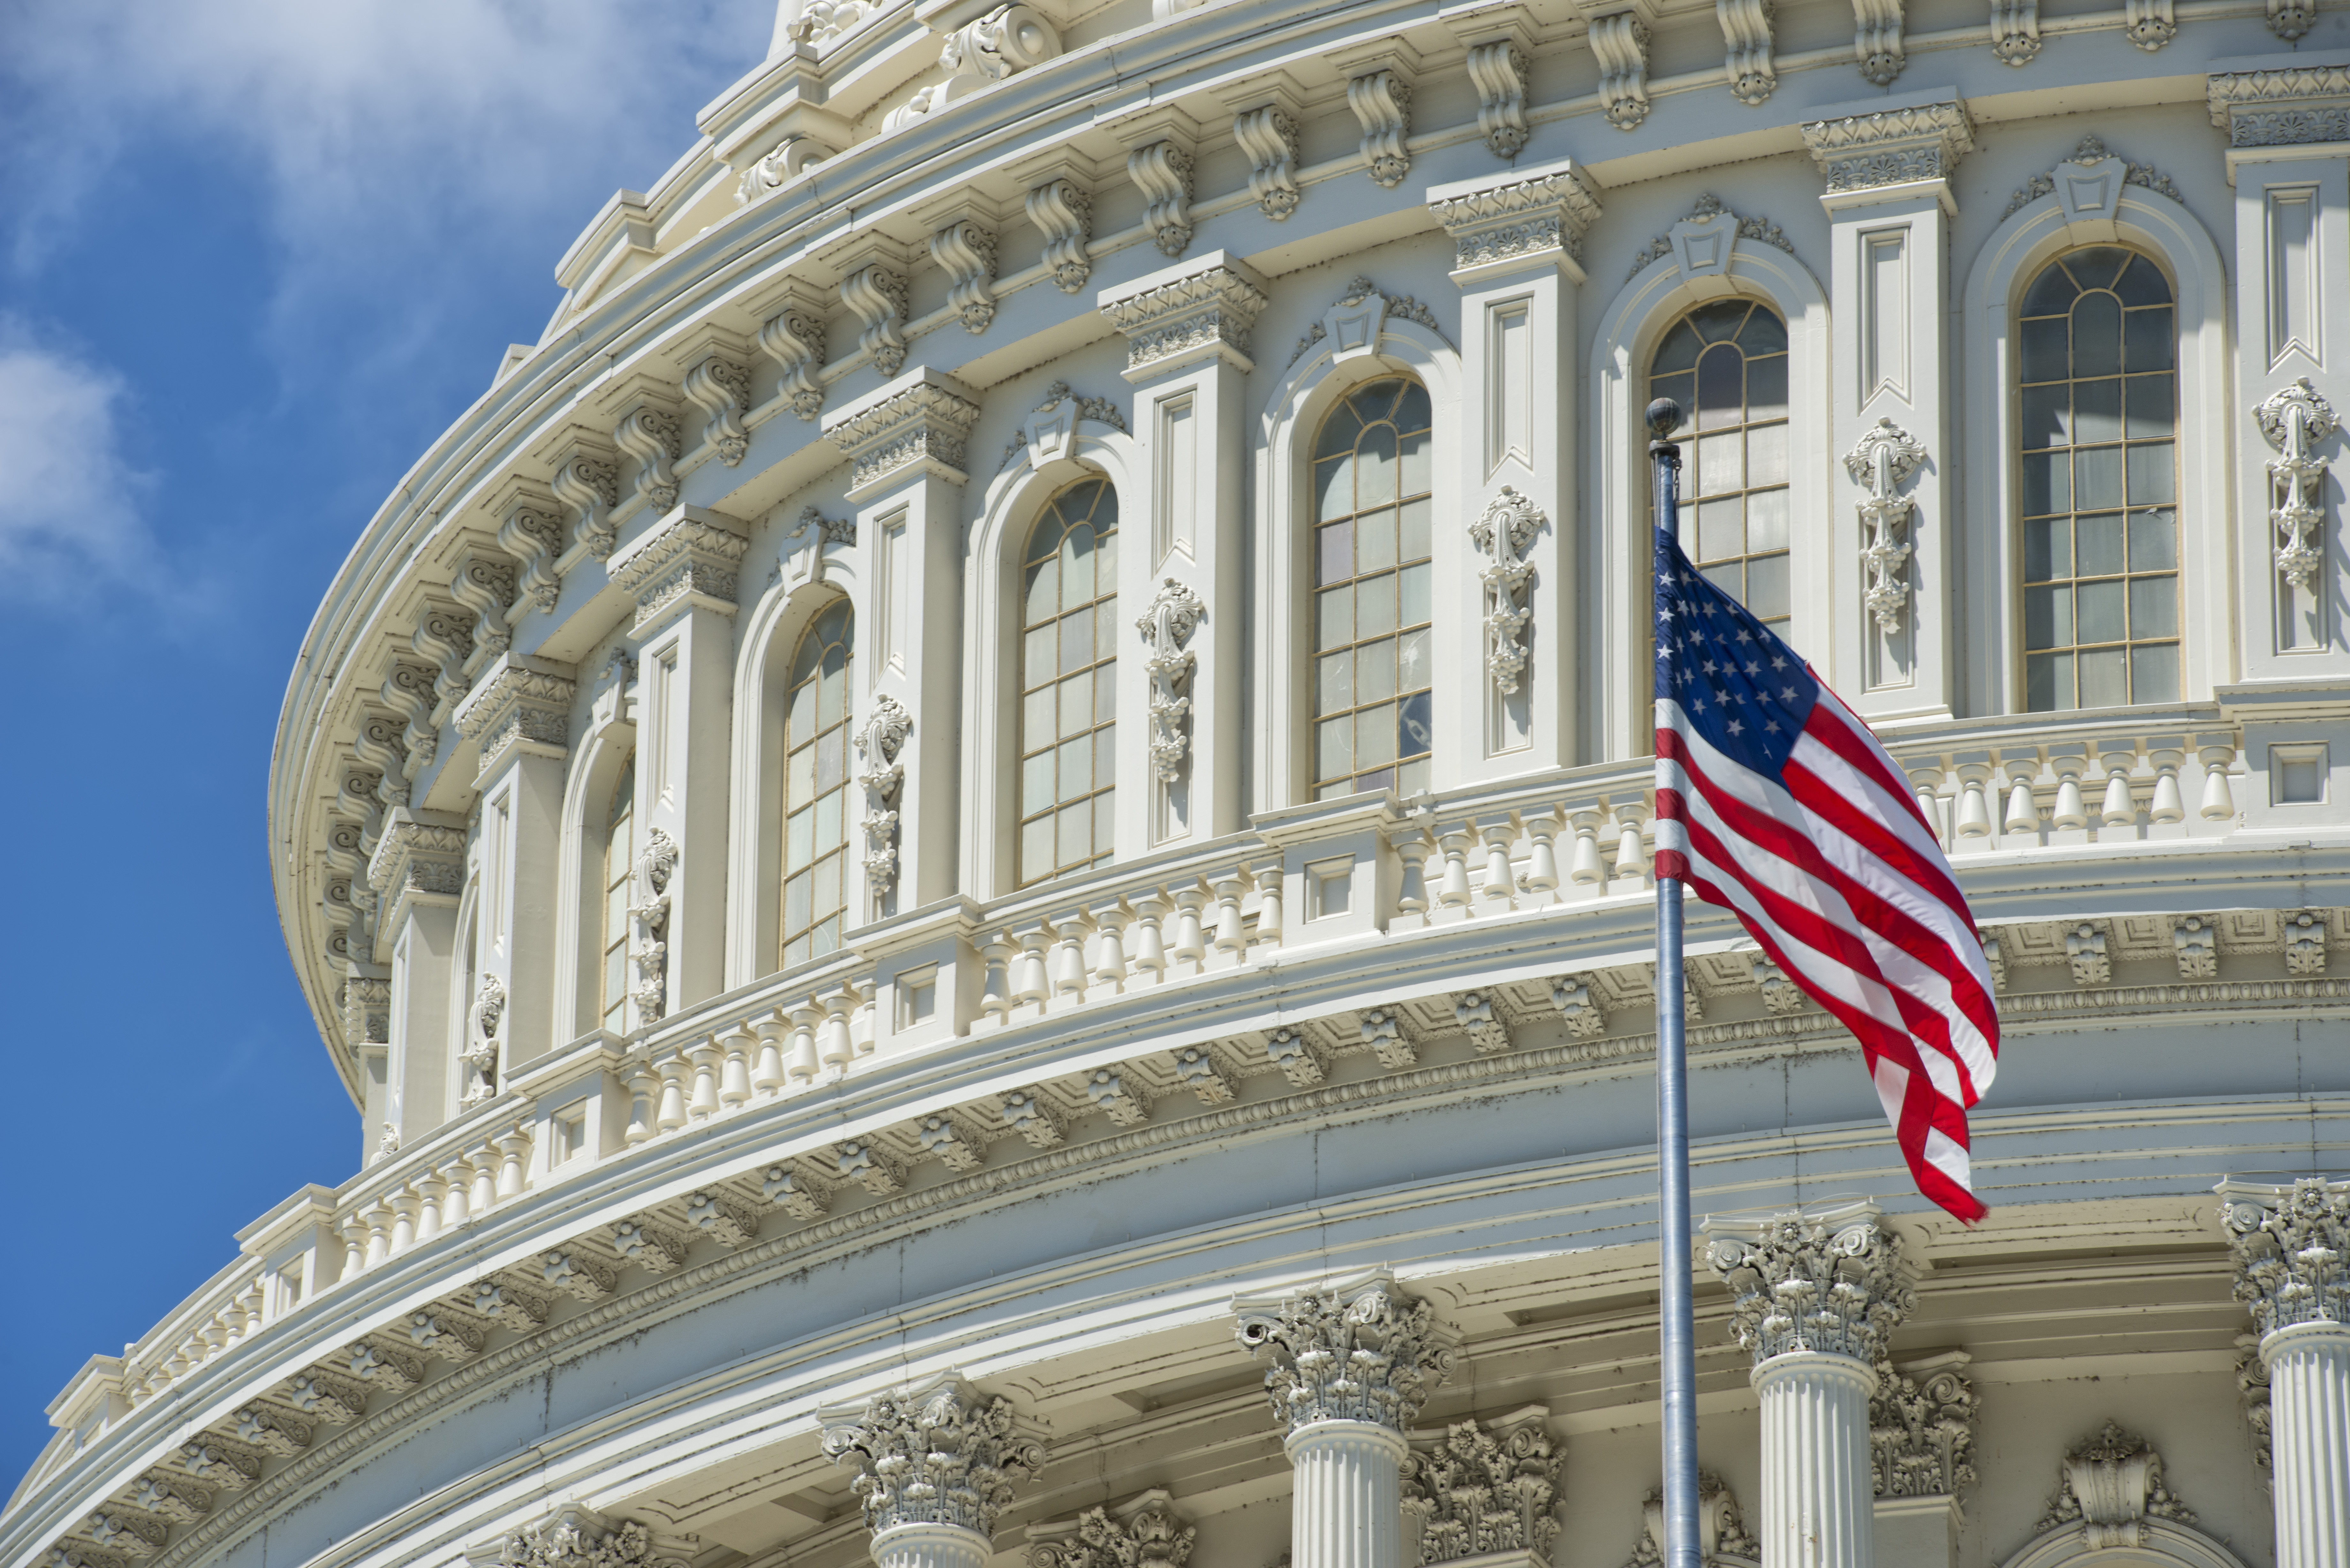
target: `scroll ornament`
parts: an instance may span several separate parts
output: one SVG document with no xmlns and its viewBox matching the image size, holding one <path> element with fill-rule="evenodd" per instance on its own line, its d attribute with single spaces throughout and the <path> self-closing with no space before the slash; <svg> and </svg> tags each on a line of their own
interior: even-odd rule
<svg viewBox="0 0 2350 1568">
<path fill-rule="evenodd" d="M 2337 430 L 2339 422 L 2329 402 L 2304 378 L 2272 395 L 2254 410 L 2263 438 L 2281 454 L 2267 464 L 2272 491 L 2272 519 L 2281 539 L 2274 553 L 2275 567 L 2294 588 L 2312 590 L 2324 554 L 2320 536 L 2328 461 L 2312 455 L 2312 446 Z"/>
<path fill-rule="evenodd" d="M 1186 688 L 1197 657 L 1186 647 L 1204 612 L 1204 605 L 1190 588 L 1170 576 L 1137 626 L 1151 652 L 1143 668 L 1151 681 L 1150 715 L 1152 725 L 1150 750 L 1155 775 L 1161 784 L 1172 784 L 1180 777 L 1189 743 L 1184 722 L 1191 705 Z"/>
<path fill-rule="evenodd" d="M 864 863 L 869 888 L 877 898 L 885 898 L 895 884 L 899 870 L 897 845 L 899 816 L 895 807 L 902 786 L 904 769 L 899 756 L 914 723 L 911 713 L 885 692 L 876 698 L 872 715 L 857 734 L 855 744 L 866 764 L 858 780 L 867 793 L 867 810 L 861 824 L 866 838 Z"/>
<path fill-rule="evenodd" d="M 1529 658 L 1523 634 L 1533 615 L 1527 599 L 1535 567 L 1523 557 L 1545 519 L 1529 498 L 1505 485 L 1470 526 L 1471 540 L 1489 559 L 1478 576 L 1484 591 L 1483 622 L 1488 671 L 1500 694 L 1515 694 Z"/>
<path fill-rule="evenodd" d="M 637 950 L 634 957 L 639 981 L 633 994 L 643 1023 L 655 1023 L 666 1013 L 666 942 L 671 913 L 670 886 L 681 855 L 679 844 L 659 826 L 650 831 L 648 845 L 637 859 L 636 877 L 642 901 L 629 911 L 637 927 Z"/>
<path fill-rule="evenodd" d="M 1866 603 L 1880 628 L 1889 634 L 1900 630 L 1909 594 L 1905 567 L 1912 548 L 1904 537 L 1915 501 L 1898 492 L 1926 461 L 1926 448 L 1888 419 L 1880 419 L 1844 458 L 1845 467 L 1854 481 L 1867 490 L 1867 496 L 1856 504 L 1866 538 L 1861 557 L 1867 575 Z"/>
</svg>

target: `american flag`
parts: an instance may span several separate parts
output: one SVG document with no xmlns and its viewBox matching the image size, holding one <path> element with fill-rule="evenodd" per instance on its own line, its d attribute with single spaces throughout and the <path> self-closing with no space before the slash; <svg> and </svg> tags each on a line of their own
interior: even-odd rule
<svg viewBox="0 0 2350 1568">
<path fill-rule="evenodd" d="M 1658 877 L 1677 878 L 1704 901 L 1731 909 L 1785 976 L 1847 1027 L 1861 1044 L 1878 1094 L 1920 1192 L 1964 1221 L 1988 1212 L 1971 1190 L 1967 1113 L 1995 1076 L 1998 1023 L 1988 967 L 1963 895 L 1901 772 L 1870 732 L 1785 643 L 1690 565 L 1670 535 L 1655 533 Z"/>
</svg>

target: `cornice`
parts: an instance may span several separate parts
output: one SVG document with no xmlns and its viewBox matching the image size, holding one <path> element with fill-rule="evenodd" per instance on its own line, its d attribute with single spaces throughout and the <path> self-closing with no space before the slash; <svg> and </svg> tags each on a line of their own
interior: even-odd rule
<svg viewBox="0 0 2350 1568">
<path fill-rule="evenodd" d="M 494 774 L 510 753 L 561 758 L 567 750 L 569 713 L 578 683 L 567 666 L 507 652 L 484 669 L 452 718 L 461 736 L 477 744 L 476 787 Z"/>
<path fill-rule="evenodd" d="M 1567 160 L 1545 166 L 1430 187 L 1427 192 L 1429 211 L 1455 244 L 1454 278 L 1465 282 L 1544 262 L 1572 262 L 1579 269 L 1583 235 L 1603 210 L 1597 185 L 1576 161 Z"/>
<path fill-rule="evenodd" d="M 1955 97 L 1947 100 L 1827 119 L 1806 123 L 1801 128 L 1805 145 L 1825 174 L 1828 196 L 1900 186 L 1938 183 L 1945 191 L 1960 158 L 1973 148 L 1973 125 L 1964 102 Z"/>
<path fill-rule="evenodd" d="M 2329 63 L 2215 73 L 2207 81 L 2207 104 L 2213 125 L 2228 131 L 2230 149 L 2301 146 L 2350 141 L 2350 66 Z"/>
<path fill-rule="evenodd" d="M 397 929 L 408 909 L 418 904 L 454 908 L 463 888 L 467 836 L 463 820 L 441 814 L 400 807 L 392 810 L 368 868 L 369 884 L 383 900 L 386 929 Z"/>
<path fill-rule="evenodd" d="M 1180 371 L 1208 360 L 1220 360 L 1243 372 L 1254 368 L 1250 352 L 1253 326 L 1270 300 L 1267 282 L 1253 266 L 1222 249 L 1099 294 L 1096 302 L 1100 314 L 1127 339 L 1127 379 L 1137 382 Z"/>
<path fill-rule="evenodd" d="M 981 411 L 973 395 L 960 382 L 927 366 L 918 366 L 865 398 L 824 417 L 823 435 L 854 462 L 849 499 L 859 502 L 918 475 L 934 476 L 955 485 L 968 481 L 966 444 Z"/>
<path fill-rule="evenodd" d="M 652 633 L 688 608 L 699 607 L 731 616 L 737 612 L 738 566 L 750 545 L 746 527 L 735 519 L 700 507 L 679 506 L 636 540 L 615 553 L 608 568 L 614 587 L 636 600 L 632 634 L 640 639 Z"/>
</svg>

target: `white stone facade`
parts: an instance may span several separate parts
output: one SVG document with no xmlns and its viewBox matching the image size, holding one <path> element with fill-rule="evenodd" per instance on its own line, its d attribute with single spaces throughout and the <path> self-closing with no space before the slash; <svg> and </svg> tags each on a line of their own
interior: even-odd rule
<svg viewBox="0 0 2350 1568">
<path fill-rule="evenodd" d="M 2001 996 L 2006 1059 L 1973 1127 L 1987 1224 L 1965 1231 L 1913 1195 L 1852 1042 L 1709 909 L 1690 937 L 1704 1554 L 1721 1564 L 2338 1566 L 2350 1559 L 2350 1199 L 2338 1180 L 2350 1103 L 2350 589 L 2339 413 L 2350 405 L 2350 67 L 2311 0 L 2040 8 L 2033 0 L 1306 5 L 1292 0 L 786 0 L 770 57 L 702 114 L 702 138 L 651 193 L 619 192 L 560 262 L 563 306 L 370 522 L 322 605 L 288 691 L 270 786 L 271 865 L 295 965 L 359 1113 L 358 1175 L 296 1194 L 240 1234 L 238 1259 L 120 1356 L 96 1356 L 50 1407 L 59 1433 L 0 1517 L 11 1568 L 1617 1568 L 1658 1563 L 1648 677 L 1645 403 L 1687 387 L 1690 537 L 1887 740 L 1973 900 Z"/>
</svg>

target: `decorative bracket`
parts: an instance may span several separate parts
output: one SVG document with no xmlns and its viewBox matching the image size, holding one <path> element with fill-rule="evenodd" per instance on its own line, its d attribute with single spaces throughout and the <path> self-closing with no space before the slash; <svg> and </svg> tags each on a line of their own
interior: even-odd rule
<svg viewBox="0 0 2350 1568">
<path fill-rule="evenodd" d="M 1478 575 L 1484 590 L 1483 622 L 1488 671 L 1499 693 L 1515 694 L 1529 658 L 1523 633 L 1533 614 L 1526 598 L 1535 567 L 1523 557 L 1545 519 L 1529 498 L 1505 485 L 1470 526 L 1471 540 L 1489 559 Z"/>
<path fill-rule="evenodd" d="M 869 888 L 877 899 L 886 897 L 894 886 L 899 871 L 897 846 L 899 816 L 895 805 L 902 786 L 904 769 L 899 755 L 914 722 L 910 712 L 885 692 L 876 697 L 871 717 L 856 736 L 856 748 L 866 763 L 858 781 L 867 793 L 868 807 L 861 825 L 867 837 L 864 862 Z"/>
<path fill-rule="evenodd" d="M 2274 554 L 2275 566 L 2292 587 L 2306 591 L 2313 588 L 2324 555 L 2320 532 L 2324 513 L 2324 483 L 2329 462 L 2312 454 L 2312 445 L 2336 431 L 2340 423 L 2329 402 L 2303 378 L 2269 397 L 2253 410 L 2264 439 L 2282 455 L 2267 463 L 2272 491 L 2272 520 L 2281 538 Z"/>
<path fill-rule="evenodd" d="M 1901 628 L 1908 595 L 1905 566 L 1912 548 L 1903 536 L 1915 502 L 1898 489 L 1914 474 L 1928 456 L 1924 446 L 1886 417 L 1866 431 L 1843 461 L 1849 475 L 1870 493 L 1857 506 L 1866 536 L 1862 557 L 1869 577 L 1866 601 L 1879 628 L 1888 634 Z"/>
<path fill-rule="evenodd" d="M 1137 626 L 1151 652 L 1144 666 L 1152 684 L 1149 712 L 1154 729 L 1149 744 L 1155 775 L 1161 784 L 1172 784 L 1180 777 L 1189 742 L 1183 723 L 1191 703 L 1185 690 L 1197 658 L 1186 646 L 1204 614 L 1204 605 L 1190 588 L 1170 576 Z"/>
</svg>

